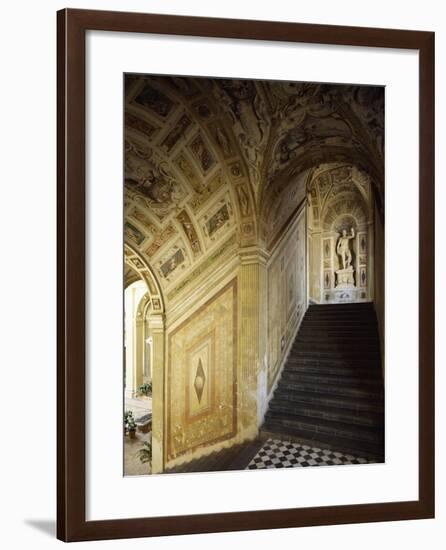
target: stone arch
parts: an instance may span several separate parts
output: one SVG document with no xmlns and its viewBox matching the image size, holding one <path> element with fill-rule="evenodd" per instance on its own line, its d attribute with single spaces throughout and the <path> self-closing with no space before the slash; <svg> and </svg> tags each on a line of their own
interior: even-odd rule
<svg viewBox="0 0 446 550">
<path fill-rule="evenodd" d="M 137 271 L 130 265 L 126 263 L 124 265 L 124 290 L 132 284 L 137 281 L 141 279 Z"/>
<path fill-rule="evenodd" d="M 148 293 L 153 311 L 161 314 L 165 312 L 164 302 L 162 292 L 158 281 L 151 268 L 141 254 L 127 243 L 124 243 L 124 259 L 125 263 L 133 272 L 137 274 L 139 278 L 145 282 L 148 290 Z"/>
</svg>

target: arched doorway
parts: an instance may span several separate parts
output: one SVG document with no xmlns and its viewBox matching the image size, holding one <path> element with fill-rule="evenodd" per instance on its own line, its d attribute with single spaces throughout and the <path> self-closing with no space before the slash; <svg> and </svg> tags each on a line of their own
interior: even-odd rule
<svg viewBox="0 0 446 550">
<path fill-rule="evenodd" d="M 124 336 L 124 388 L 125 412 L 130 411 L 137 426 L 137 434 L 149 433 L 149 437 L 141 435 L 141 442 L 151 439 L 151 473 L 161 472 L 163 468 L 164 418 L 164 350 L 165 344 L 164 321 L 164 304 L 159 286 L 150 268 L 135 250 L 125 244 Z"/>
<path fill-rule="evenodd" d="M 147 362 L 145 344 L 144 346 L 146 324 L 144 318 L 141 314 L 141 306 L 149 300 L 146 285 L 140 278 L 126 287 L 124 294 L 124 330 L 125 364 L 124 387 L 126 398 L 130 399 L 138 396 L 142 391 L 141 387 L 144 383 L 148 383 L 146 364 Z"/>
</svg>

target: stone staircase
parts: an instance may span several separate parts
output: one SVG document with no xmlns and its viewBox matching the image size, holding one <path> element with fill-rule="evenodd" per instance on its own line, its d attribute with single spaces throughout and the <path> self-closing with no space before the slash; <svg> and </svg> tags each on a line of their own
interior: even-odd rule
<svg viewBox="0 0 446 550">
<path fill-rule="evenodd" d="M 286 362 L 276 389 L 270 403 L 261 432 L 262 437 L 288 438 L 323 447 L 347 452 L 380 462 L 384 460 L 384 392 L 377 321 L 372 303 L 359 303 L 357 304 L 311 305 L 307 311 Z"/>
</svg>

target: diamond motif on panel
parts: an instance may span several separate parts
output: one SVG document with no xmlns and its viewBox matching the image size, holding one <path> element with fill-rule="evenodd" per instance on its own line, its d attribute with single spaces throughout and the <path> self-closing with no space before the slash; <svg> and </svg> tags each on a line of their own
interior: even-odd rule
<svg viewBox="0 0 446 550">
<path fill-rule="evenodd" d="M 195 378 L 194 382 L 194 386 L 198 400 L 200 404 L 201 400 L 206 380 L 205 373 L 202 364 L 201 359 L 199 359 Z"/>
</svg>

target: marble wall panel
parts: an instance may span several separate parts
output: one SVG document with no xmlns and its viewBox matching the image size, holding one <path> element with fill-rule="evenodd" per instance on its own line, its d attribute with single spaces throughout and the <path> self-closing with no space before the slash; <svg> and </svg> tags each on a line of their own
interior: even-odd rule
<svg viewBox="0 0 446 550">
<path fill-rule="evenodd" d="M 208 301 L 168 334 L 167 397 L 167 425 L 166 456 L 167 462 L 194 451 L 234 437 L 237 429 L 237 395 L 236 391 L 237 373 L 237 280 L 234 279 L 220 290 Z"/>
</svg>

